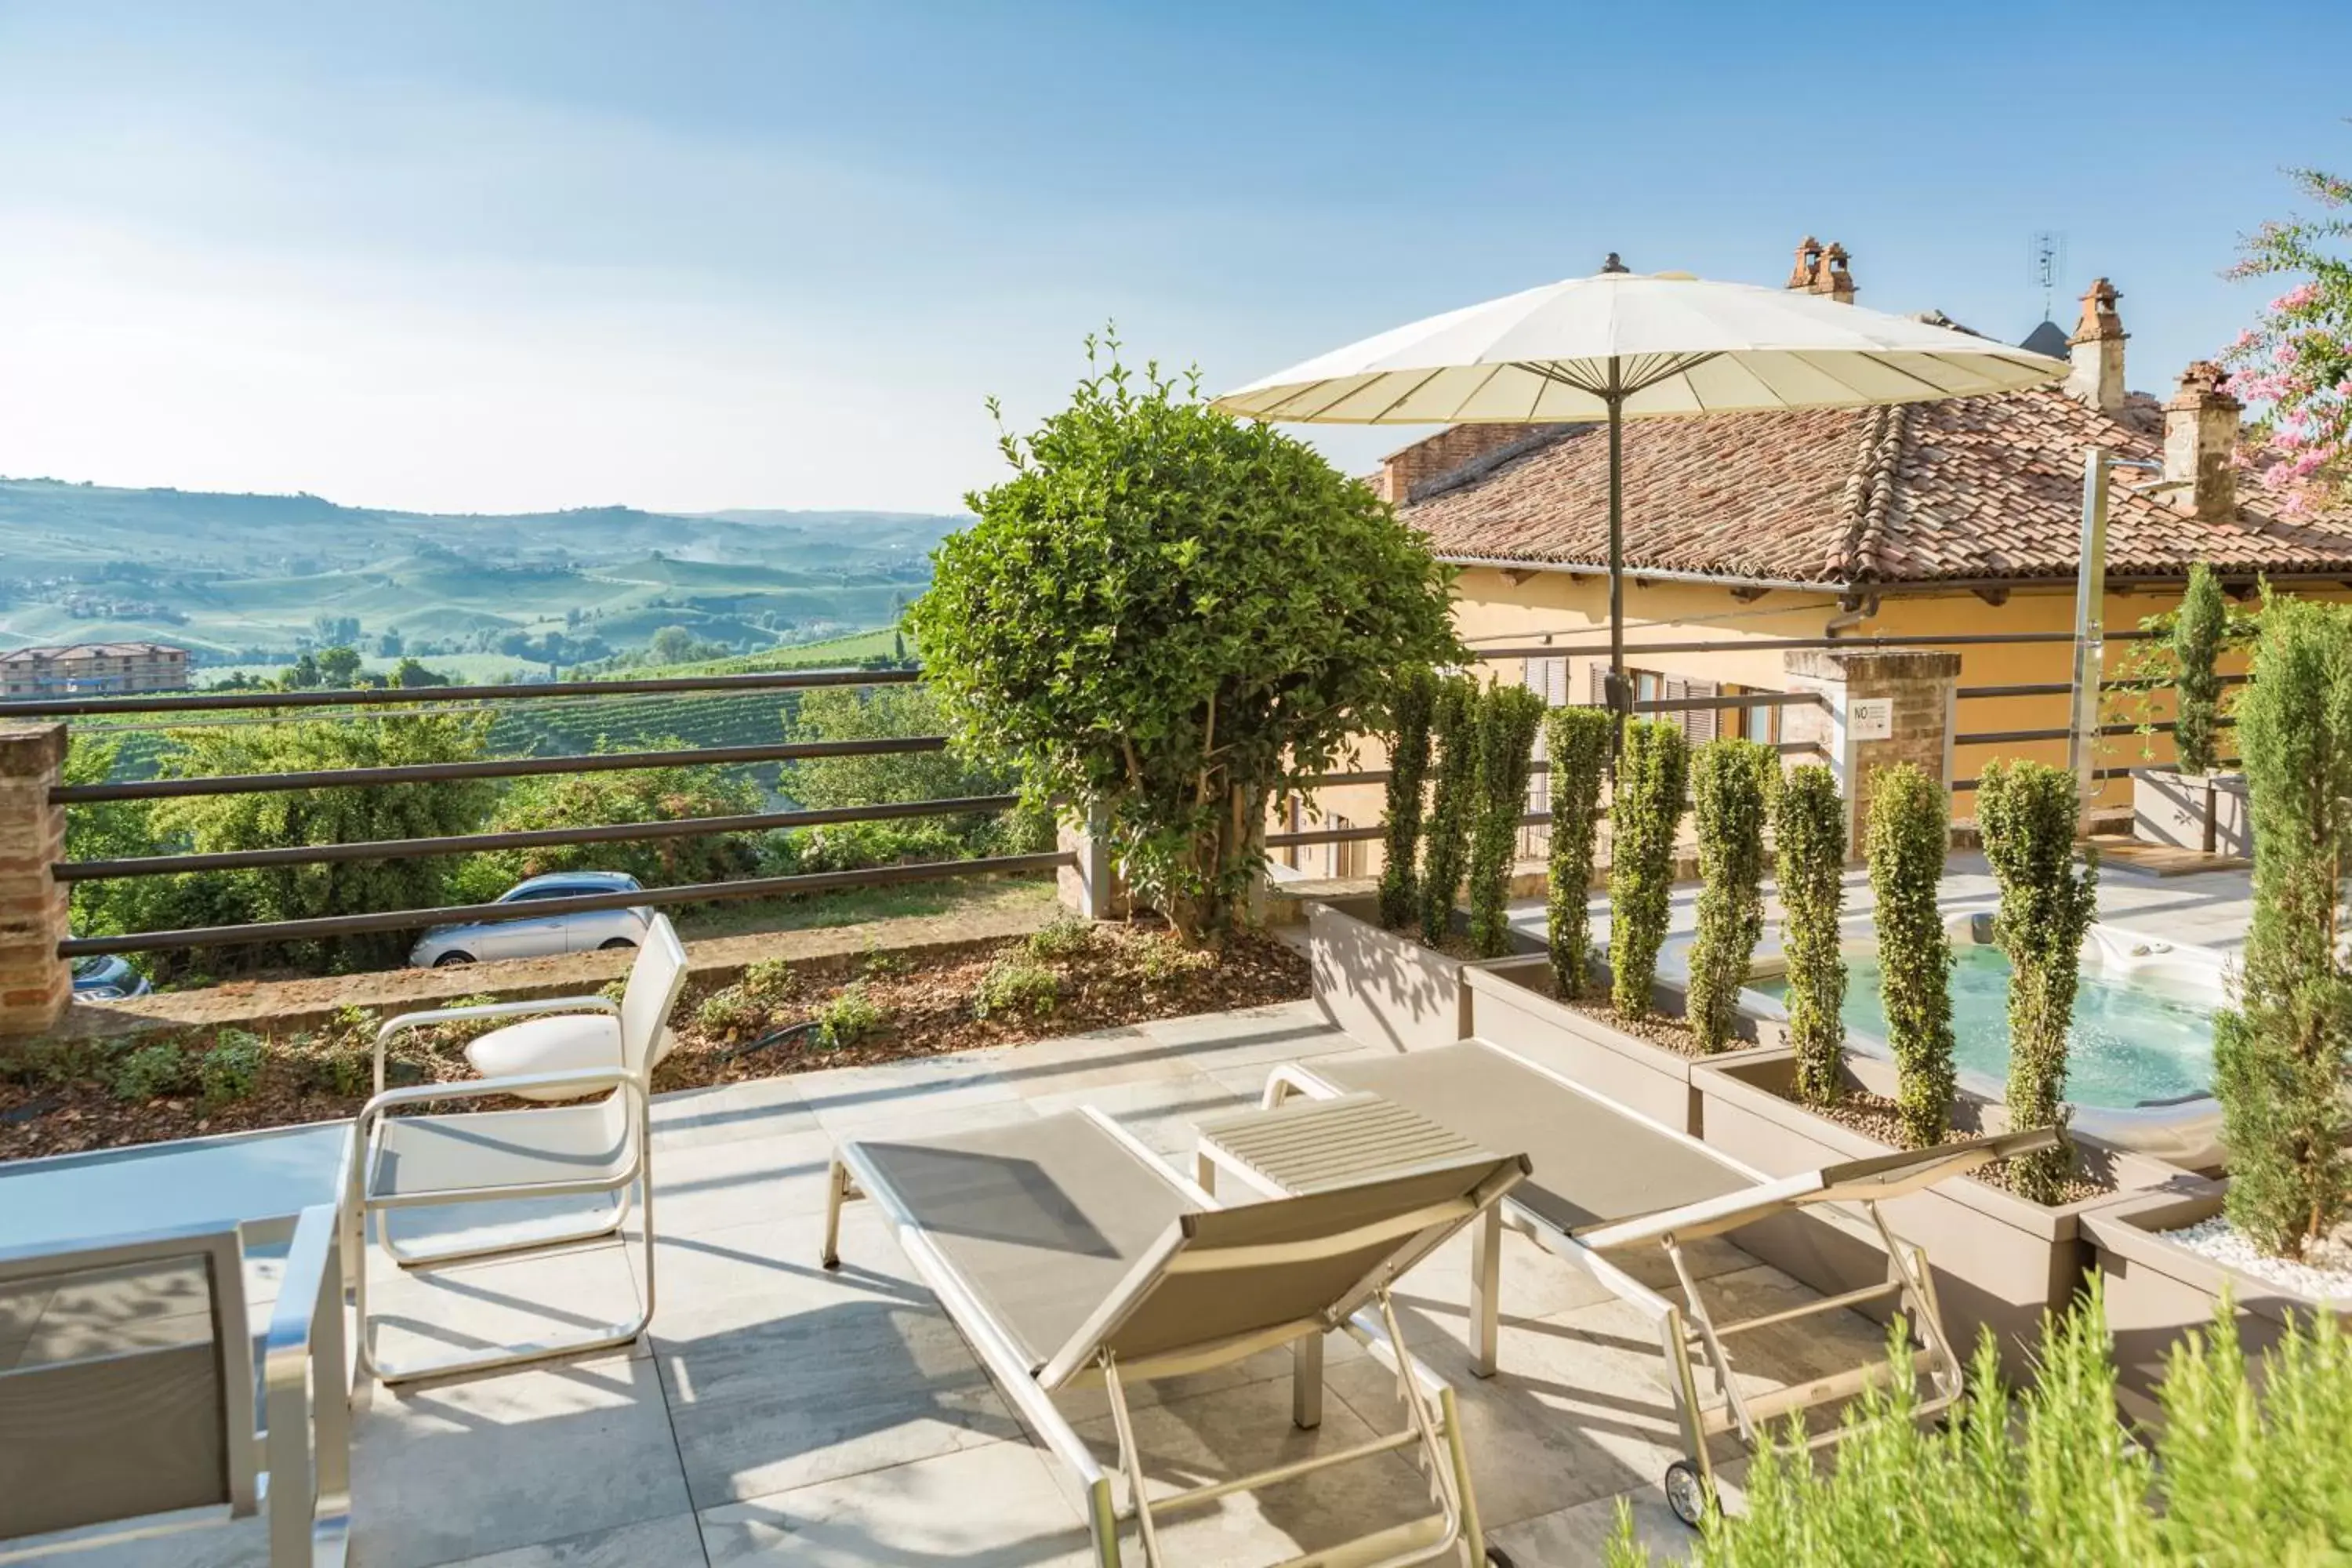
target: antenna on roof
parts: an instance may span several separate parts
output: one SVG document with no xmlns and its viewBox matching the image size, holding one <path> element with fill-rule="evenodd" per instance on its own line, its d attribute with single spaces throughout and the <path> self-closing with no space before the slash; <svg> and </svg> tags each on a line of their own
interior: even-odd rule
<svg viewBox="0 0 2352 1568">
<path fill-rule="evenodd" d="M 2065 234 L 2062 231 L 2035 231 L 2030 240 L 2030 259 L 2033 279 L 2043 294 L 2042 321 L 2054 320 L 2054 293 L 2063 276 L 2065 266 Z"/>
</svg>

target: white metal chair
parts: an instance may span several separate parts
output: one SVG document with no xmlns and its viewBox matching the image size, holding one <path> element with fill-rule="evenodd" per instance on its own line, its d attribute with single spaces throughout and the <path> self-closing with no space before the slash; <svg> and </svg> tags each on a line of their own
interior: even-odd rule
<svg viewBox="0 0 2352 1568">
<path fill-rule="evenodd" d="M 68 1248 L 0 1252 L 0 1298 L 43 1303 L 33 1347 L 0 1375 L 0 1563 L 161 1536 L 246 1518 L 267 1507 L 269 1562 L 276 1568 L 335 1568 L 345 1561 L 349 1522 L 349 1365 L 344 1355 L 341 1236 L 332 1206 L 320 1205 L 299 1216 L 276 1302 L 256 1345 L 246 1293 L 243 1237 L 236 1226 L 194 1228 L 100 1240 Z"/>
<path fill-rule="evenodd" d="M 503 1254 L 548 1249 L 618 1234 L 635 1204 L 642 1211 L 645 1289 L 635 1318 L 584 1332 L 415 1365 L 387 1368 L 376 1360 L 363 1266 L 353 1270 L 361 1360 L 367 1372 L 387 1384 L 630 1343 L 649 1323 L 655 1306 L 648 1082 L 666 1024 L 686 980 L 686 955 L 667 918 L 656 917 L 649 926 L 618 1007 L 601 997 L 576 997 L 427 1011 L 394 1018 L 380 1030 L 375 1049 L 375 1094 L 358 1115 L 347 1209 L 353 1256 L 358 1257 L 372 1219 L 379 1246 L 401 1268 L 417 1268 Z M 612 1058 L 604 1064 L 395 1089 L 383 1087 L 385 1047 L 403 1030 L 454 1020 L 586 1011 L 611 1019 Z M 393 1218 L 404 1211 L 447 1209 L 467 1205 L 602 1196 L 585 1214 L 497 1220 L 436 1243 L 405 1244 L 394 1235 Z M 512 1096 L 565 1102 L 523 1109 L 393 1115 L 435 1102 Z"/>
</svg>

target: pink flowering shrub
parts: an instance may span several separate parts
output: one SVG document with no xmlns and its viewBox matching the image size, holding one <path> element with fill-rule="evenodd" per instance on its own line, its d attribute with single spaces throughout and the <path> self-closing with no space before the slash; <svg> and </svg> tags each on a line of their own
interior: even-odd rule
<svg viewBox="0 0 2352 1568">
<path fill-rule="evenodd" d="M 2317 215 L 2267 222 L 2243 242 L 2231 278 L 2301 278 L 2263 309 L 2254 326 L 2241 333 L 2222 356 L 2232 370 L 2227 388 L 2255 413 L 2252 439 L 2241 461 L 2274 507 L 2290 516 L 2304 513 L 2352 493 L 2352 260 L 2344 247 L 2352 236 L 2352 180 L 2315 170 L 2290 171 L 2297 187 L 2321 208 Z"/>
</svg>

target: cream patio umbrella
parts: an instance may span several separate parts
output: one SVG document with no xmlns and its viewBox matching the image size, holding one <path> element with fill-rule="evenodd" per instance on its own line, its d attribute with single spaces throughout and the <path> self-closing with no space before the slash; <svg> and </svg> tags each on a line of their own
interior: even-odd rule
<svg viewBox="0 0 2352 1568">
<path fill-rule="evenodd" d="M 1558 282 L 1412 323 L 1307 361 L 1213 400 L 1224 412 L 1272 421 L 1406 425 L 1603 421 L 1609 425 L 1610 703 L 1622 719 L 1626 711 L 1622 601 L 1622 422 L 1627 419 L 1890 404 L 2008 392 L 2052 382 L 2067 373 L 2067 363 L 1985 339 L 1796 290 L 1699 279 L 1685 273 L 1633 274 L 1612 253 L 1600 274 Z"/>
</svg>

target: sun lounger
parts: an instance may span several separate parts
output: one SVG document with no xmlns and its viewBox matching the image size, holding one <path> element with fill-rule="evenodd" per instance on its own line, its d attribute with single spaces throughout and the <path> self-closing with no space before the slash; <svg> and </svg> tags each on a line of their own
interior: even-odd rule
<svg viewBox="0 0 2352 1568">
<path fill-rule="evenodd" d="M 1496 1370 L 1501 1222 L 1507 1217 L 1549 1250 L 1578 1265 L 1658 1324 L 1688 1458 L 1671 1464 L 1664 1479 L 1669 1503 L 1686 1522 L 1697 1524 L 1714 1491 L 1708 1439 L 1732 1430 L 1752 1449 L 1768 1422 L 1849 1398 L 1891 1375 L 1884 1360 L 1760 1397 L 1741 1394 L 1723 1344 L 1735 1333 L 1894 1298 L 1918 1342 L 1910 1371 L 1929 1380 L 1920 1405 L 1923 1416 L 1943 1409 L 1959 1396 L 1964 1366 L 1947 1336 L 1923 1249 L 1896 1241 L 1878 1205 L 1987 1163 L 2048 1146 L 2055 1135 L 2047 1130 L 1995 1136 L 1845 1163 L 1785 1178 L 1769 1179 L 1686 1135 L 1608 1100 L 1509 1050 L 1475 1039 L 1391 1056 L 1325 1058 L 1276 1068 L 1265 1093 L 1270 1108 L 1298 1093 L 1322 1100 L 1370 1092 L 1484 1146 L 1525 1150 L 1533 1172 L 1475 1234 L 1471 1300 L 1474 1368 L 1483 1376 Z M 1857 1207 L 1889 1262 L 1886 1282 L 1755 1318 L 1722 1321 L 1713 1317 L 1684 1249 L 1690 1242 L 1824 1204 Z M 1678 1304 L 1631 1277 L 1619 1263 L 1649 1247 L 1664 1250 L 1683 1294 Z M 1702 1405 L 1693 1368 L 1694 1352 L 1706 1359 L 1719 1402 Z M 1851 1228 L 1852 1216 L 1829 1211 L 1823 1220 Z"/>
<path fill-rule="evenodd" d="M 1485 1552 L 1451 1391 L 1404 1353 L 1387 1292 L 1396 1278 L 1494 1205 L 1526 1174 L 1523 1159 L 1488 1155 L 1423 1164 L 1369 1184 L 1224 1210 L 1107 1118 L 1084 1110 L 1010 1126 L 911 1141 L 858 1140 L 842 1146 L 833 1165 L 824 1265 L 837 1268 L 841 1205 L 859 1196 L 875 1201 L 910 1260 L 1027 1425 L 1085 1487 L 1096 1562 L 1117 1568 L 1119 1515 L 1108 1477 L 1048 1395 L 1060 1389 L 1100 1385 L 1108 1400 L 1145 1563 L 1162 1563 L 1157 1525 L 1171 1512 L 1381 1454 L 1403 1451 L 1420 1459 L 1437 1512 L 1299 1561 L 1394 1568 Z M 1396 1371 L 1408 1419 L 1403 1430 L 1350 1447 L 1148 1500 L 1123 1385 L 1223 1365 L 1266 1349 L 1313 1342 L 1345 1329 Z"/>
</svg>

